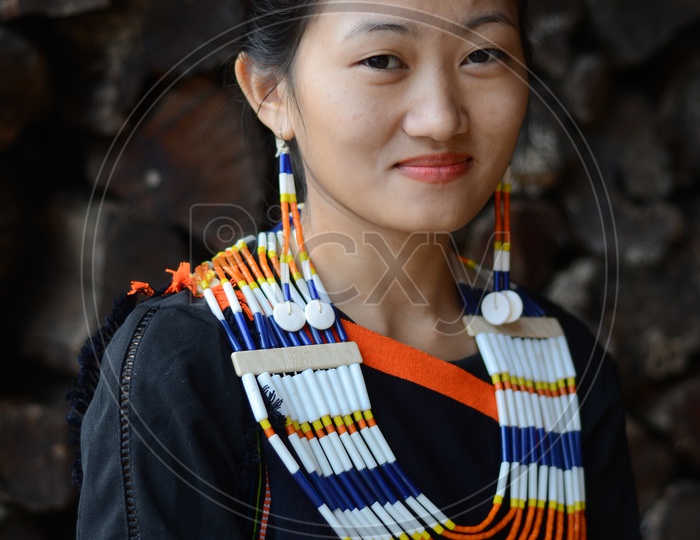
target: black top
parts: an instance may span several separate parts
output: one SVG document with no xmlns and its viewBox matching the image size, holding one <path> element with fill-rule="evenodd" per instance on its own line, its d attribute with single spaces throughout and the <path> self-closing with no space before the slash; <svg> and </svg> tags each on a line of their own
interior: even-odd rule
<svg viewBox="0 0 700 540">
<path fill-rule="evenodd" d="M 78 516 L 78 539 L 175 538 L 254 538 L 260 531 L 255 517 L 265 491 L 265 472 L 270 481 L 271 505 L 267 539 L 335 537 L 265 441 L 251 415 L 241 385 L 230 360 L 230 347 L 222 327 L 203 303 L 185 292 L 141 304 L 120 328 L 104 354 L 99 385 L 83 421 L 81 445 L 84 477 Z M 499 429 L 495 420 L 426 388 L 363 366 L 374 414 L 400 464 L 426 495 L 460 526 L 480 523 L 491 508 L 501 458 Z M 639 539 L 637 508 L 624 429 L 624 416 L 616 368 L 579 321 L 548 304 L 548 313 L 558 318 L 566 334 L 578 375 L 587 502 L 588 539 Z M 490 380 L 479 354 L 454 363 L 485 381 Z"/>
</svg>

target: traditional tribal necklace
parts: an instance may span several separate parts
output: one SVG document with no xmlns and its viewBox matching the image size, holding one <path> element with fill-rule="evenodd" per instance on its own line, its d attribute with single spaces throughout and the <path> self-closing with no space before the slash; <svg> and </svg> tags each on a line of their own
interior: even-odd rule
<svg viewBox="0 0 700 540">
<path fill-rule="evenodd" d="M 282 229 L 257 236 L 257 261 L 243 240 L 199 266 L 189 280 L 224 327 L 234 351 L 231 358 L 245 389 L 254 416 L 277 455 L 315 507 L 340 538 L 367 539 L 414 538 L 485 539 L 507 530 L 509 539 L 535 540 L 544 532 L 545 539 L 582 539 L 586 538 L 584 479 L 582 463 L 579 410 L 573 362 L 562 331 L 556 319 L 546 318 L 533 301 L 509 288 L 510 227 L 508 217 L 510 187 L 507 178 L 496 191 L 496 234 L 493 291 L 486 295 L 460 284 L 466 307 L 465 323 L 469 334 L 475 338 L 494 387 L 501 435 L 502 460 L 492 510 L 481 523 L 469 526 L 456 525 L 428 498 L 401 467 L 376 422 L 360 366 L 362 359 L 356 344 L 348 340 L 343 325 L 306 251 L 288 152 L 284 142 L 279 143 Z M 281 398 L 280 412 L 286 417 L 286 434 L 292 453 L 271 425 L 262 392 Z M 229 325 L 221 309 L 232 308 L 235 330 Z M 254 322 L 252 333 L 245 316 Z"/>
</svg>

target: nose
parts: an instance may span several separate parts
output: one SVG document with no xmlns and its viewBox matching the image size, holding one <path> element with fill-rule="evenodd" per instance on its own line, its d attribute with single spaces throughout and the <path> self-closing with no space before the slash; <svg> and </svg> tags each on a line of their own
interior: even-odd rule
<svg viewBox="0 0 700 540">
<path fill-rule="evenodd" d="M 411 99 L 408 110 L 404 119 L 404 130 L 408 135 L 418 138 L 428 138 L 441 142 L 446 141 L 455 136 L 466 132 L 468 128 L 468 116 L 465 101 L 465 95 L 455 76 L 451 76 L 441 72 L 432 72 L 415 81 Z"/>
</svg>

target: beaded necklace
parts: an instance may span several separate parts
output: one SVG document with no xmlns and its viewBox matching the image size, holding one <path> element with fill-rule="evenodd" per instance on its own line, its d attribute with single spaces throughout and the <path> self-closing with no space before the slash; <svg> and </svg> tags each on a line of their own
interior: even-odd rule
<svg viewBox="0 0 700 540">
<path fill-rule="evenodd" d="M 455 524 L 419 489 L 399 464 L 375 419 L 360 366 L 362 358 L 356 344 L 348 340 L 342 323 L 305 249 L 288 150 L 279 144 L 282 230 L 257 235 L 257 261 L 244 239 L 198 267 L 192 277 L 197 290 L 222 325 L 234 351 L 231 358 L 244 387 L 253 415 L 285 467 L 339 538 L 418 540 L 422 538 L 485 539 L 507 530 L 509 539 L 536 540 L 543 531 L 546 539 L 582 539 L 586 538 L 584 480 L 582 463 L 579 410 L 573 362 L 561 328 L 555 319 L 546 318 L 532 300 L 510 289 L 508 255 L 510 244 L 508 216 L 509 183 L 505 180 L 496 191 L 496 238 L 493 291 L 485 296 L 461 283 L 466 313 L 464 319 L 467 332 L 474 337 L 494 387 L 501 437 L 502 461 L 491 511 L 481 523 L 469 526 Z M 263 391 L 278 398 L 290 451 L 270 422 Z M 221 309 L 230 306 L 237 331 L 230 327 Z M 255 333 L 251 333 L 244 314 L 254 323 Z M 292 233 L 295 241 L 296 258 L 293 253 Z"/>
</svg>

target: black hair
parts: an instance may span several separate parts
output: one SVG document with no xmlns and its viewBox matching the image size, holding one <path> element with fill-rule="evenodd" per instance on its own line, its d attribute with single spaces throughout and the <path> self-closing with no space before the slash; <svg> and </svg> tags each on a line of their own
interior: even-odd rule
<svg viewBox="0 0 700 540">
<path fill-rule="evenodd" d="M 241 50 L 251 59 L 255 67 L 268 71 L 280 81 L 290 76 L 294 59 L 301 40 L 312 17 L 319 4 L 319 0 L 249 0 L 247 14 L 247 22 L 248 26 L 244 43 Z"/>
<path fill-rule="evenodd" d="M 520 34 L 521 44 L 526 66 L 530 66 L 532 58 L 532 47 L 531 34 L 528 19 L 528 0 L 518 0 L 519 34 Z"/>
</svg>

